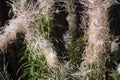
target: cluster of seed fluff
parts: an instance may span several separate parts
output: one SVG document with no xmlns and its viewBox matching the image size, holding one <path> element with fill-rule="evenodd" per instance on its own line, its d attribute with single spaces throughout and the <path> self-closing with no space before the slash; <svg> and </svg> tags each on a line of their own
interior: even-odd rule
<svg viewBox="0 0 120 80">
<path fill-rule="evenodd" d="M 86 32 L 84 33 L 86 33 L 87 41 L 85 50 L 83 56 L 83 60 L 84 60 L 81 64 L 81 65 L 80 69 L 83 70 L 81 69 L 85 70 L 81 72 L 86 72 L 87 70 L 91 70 L 93 69 L 94 71 L 94 66 L 93 68 L 91 67 L 92 68 L 88 67 L 94 65 L 92 64 L 96 65 L 96 69 L 99 69 L 100 66 L 106 66 L 103 63 L 105 62 L 107 54 L 106 53 L 106 49 L 107 45 L 106 45 L 109 38 L 109 31 L 108 18 L 106 13 L 107 13 L 102 0 L 85 0 L 87 1 L 82 0 L 82 4 L 87 8 L 86 11 L 87 9 L 86 13 L 89 18 L 88 21 L 89 25 L 88 23 L 88 28 Z M 86 69 L 85 67 L 86 65 Z"/>
<path fill-rule="evenodd" d="M 9 20 L 8 24 L 6 24 L 4 29 L 3 30 L 0 35 L 0 41 L 1 39 L 0 46 L 0 50 L 4 50 L 7 46 L 9 44 L 14 42 L 16 38 L 16 34 L 19 33 L 24 33 L 25 35 L 25 41 L 28 46 L 28 48 L 30 48 L 35 51 L 34 55 L 39 56 L 40 56 L 41 53 L 39 52 L 43 52 L 44 55 L 47 61 L 47 63 L 51 68 L 55 68 L 59 66 L 60 66 L 60 62 L 58 60 L 56 53 L 52 47 L 52 44 L 41 35 L 35 31 L 36 29 L 34 28 L 36 28 L 33 23 L 34 23 L 34 22 L 39 16 L 40 11 L 38 10 L 44 11 L 44 9 L 42 5 L 39 3 L 45 3 L 46 4 L 46 5 L 44 6 L 45 8 L 46 6 L 47 5 L 46 2 L 48 1 L 44 0 L 38 0 L 35 5 L 28 4 L 27 5 L 26 0 L 22 0 L 17 2 L 16 2 L 13 4 L 12 5 L 13 10 L 14 14 L 14 17 L 10 20 Z"/>
</svg>

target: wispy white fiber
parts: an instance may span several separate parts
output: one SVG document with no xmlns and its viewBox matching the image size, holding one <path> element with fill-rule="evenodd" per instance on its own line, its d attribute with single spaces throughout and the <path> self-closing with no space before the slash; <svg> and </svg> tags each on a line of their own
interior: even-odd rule
<svg viewBox="0 0 120 80">
<path fill-rule="evenodd" d="M 25 0 L 21 0 L 21 1 L 16 2 L 14 4 L 12 4 L 13 12 L 14 12 L 14 17 L 12 19 L 8 21 L 8 24 L 5 25 L 5 27 L 1 33 L 0 35 L 0 40 L 2 41 L 0 42 L 0 50 L 4 50 L 7 47 L 7 45 L 14 42 L 16 38 L 16 35 L 17 33 L 24 33 L 25 34 L 25 41 L 26 41 L 26 43 L 28 45 L 28 48 L 31 47 L 31 49 L 33 49 L 35 53 L 33 54 L 37 56 L 41 55 L 41 53 L 40 52 L 42 52 L 44 55 L 46 59 L 47 63 L 49 65 L 50 68 L 55 68 L 60 66 L 60 62 L 58 60 L 56 51 L 52 48 L 52 44 L 47 39 L 44 38 L 44 36 L 41 35 L 36 32 L 36 27 L 33 24 L 36 19 L 39 17 L 39 13 L 40 13 L 40 11 L 44 11 L 43 5 L 45 7 L 48 6 L 49 4 L 47 4 L 49 2 L 49 0 L 39 0 L 38 2 L 37 1 L 35 6 L 27 4 Z M 41 3 L 43 6 L 41 6 Z M 52 0 L 50 0 L 51 2 Z M 39 1 L 41 1 L 40 3 Z M 44 5 L 42 3 L 44 3 Z M 48 7 L 47 8 L 48 9 Z M 45 5 L 45 6 L 44 5 Z M 46 8 L 45 8 L 46 9 Z"/>
<path fill-rule="evenodd" d="M 85 51 L 85 54 L 84 59 L 87 60 L 88 63 L 92 61 L 94 64 L 94 62 L 98 62 L 99 64 L 99 60 L 101 62 L 100 56 L 104 55 L 106 52 L 106 43 L 109 37 L 109 30 L 108 26 L 109 26 L 107 22 L 107 13 L 102 3 L 102 0 L 88 0 L 88 5 L 84 5 L 88 7 L 88 9 L 87 13 L 89 17 L 89 26 L 87 31 L 87 35 L 88 41 Z M 93 60 L 90 60 L 91 59 Z"/>
<path fill-rule="evenodd" d="M 84 60 L 81 64 L 80 69 L 81 74 L 89 70 L 93 70 L 93 72 L 87 73 L 94 76 L 93 73 L 96 73 L 97 71 L 101 72 L 101 68 L 99 67 L 105 67 L 104 61 L 105 62 L 106 62 L 107 52 L 106 53 L 107 49 L 106 48 L 108 43 L 107 42 L 109 38 L 109 29 L 108 18 L 107 14 L 106 9 L 103 3 L 103 0 L 86 0 L 86 2 L 83 0 L 82 0 L 82 4 L 87 8 L 86 10 L 86 14 L 89 18 L 88 21 L 89 23 L 88 28 L 85 33 L 86 33 L 87 42 L 86 45 L 85 50 L 83 54 L 83 60 Z M 87 75 L 88 74 L 84 75 L 87 76 Z"/>
</svg>

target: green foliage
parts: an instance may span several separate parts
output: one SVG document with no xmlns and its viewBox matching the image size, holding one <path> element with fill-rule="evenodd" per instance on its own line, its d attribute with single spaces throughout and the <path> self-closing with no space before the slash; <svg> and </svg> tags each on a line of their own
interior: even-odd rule
<svg viewBox="0 0 120 80">
<path fill-rule="evenodd" d="M 20 62 L 18 63 L 23 62 L 23 63 L 20 67 L 18 71 L 18 74 L 20 74 L 19 80 L 37 80 L 35 79 L 39 80 L 37 79 L 43 79 L 51 77 L 51 75 L 46 64 L 46 63 L 45 59 L 43 55 L 39 56 L 34 56 L 34 54 L 32 50 L 31 48 L 31 50 L 27 49 L 25 50 L 23 49 L 20 54 L 19 56 L 21 56 L 21 57 L 19 61 Z M 40 52 L 39 54 L 41 54 Z"/>
<path fill-rule="evenodd" d="M 48 39 L 50 38 L 50 33 L 52 32 L 53 28 L 53 22 L 54 18 L 53 17 L 55 16 L 51 16 L 49 20 L 46 20 L 45 15 L 41 14 L 40 13 L 40 18 L 37 19 L 34 23 L 37 28 L 36 28 L 39 33 L 43 35 Z"/>
<path fill-rule="evenodd" d="M 113 72 L 110 74 L 109 75 L 112 79 L 113 80 L 120 80 L 120 74 L 118 74 L 114 72 Z"/>
<path fill-rule="evenodd" d="M 20 74 L 20 75 L 19 79 L 22 80 L 40 80 L 52 78 L 52 75 L 46 63 L 46 61 L 44 57 L 44 55 L 42 55 L 42 52 L 36 53 L 40 55 L 36 55 L 36 54 L 32 48 L 28 47 L 26 47 L 25 51 L 24 49 L 20 52 L 21 56 L 20 54 L 21 57 L 19 61 L 19 62 L 23 62 L 23 63 L 20 67 L 18 71 Z M 46 37 L 44 38 L 50 39 L 50 32 L 51 34 L 53 24 L 52 23 L 52 17 L 49 21 L 45 19 L 45 15 L 40 14 L 40 16 L 34 23 L 36 28 L 36 32 L 38 32 L 38 34 L 42 34 L 42 35 Z"/>
</svg>

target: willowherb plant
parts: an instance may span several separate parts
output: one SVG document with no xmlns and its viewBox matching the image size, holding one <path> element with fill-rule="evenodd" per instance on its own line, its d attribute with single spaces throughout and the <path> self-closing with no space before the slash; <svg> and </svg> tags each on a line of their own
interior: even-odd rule
<svg viewBox="0 0 120 80">
<path fill-rule="evenodd" d="M 14 13 L 14 17 L 10 20 L 9 20 L 8 24 L 6 24 L 4 29 L 3 30 L 3 31 L 0 36 L 1 43 L 0 44 L 0 50 L 4 50 L 7 46 L 9 44 L 15 41 L 16 37 L 16 34 L 19 33 L 24 33 L 25 35 L 25 39 L 27 46 L 28 44 L 28 48 L 31 47 L 29 48 L 34 48 L 34 51 L 38 53 L 34 53 L 34 55 L 39 56 L 39 52 L 43 51 L 43 53 L 47 61 L 47 63 L 49 66 L 49 67 L 54 69 L 55 68 L 59 66 L 60 66 L 60 62 L 58 60 L 56 53 L 52 47 L 52 45 L 49 41 L 45 39 L 43 35 L 38 34 L 36 31 L 36 26 L 35 28 L 33 24 L 38 17 L 39 17 L 40 11 L 42 11 L 43 13 L 44 9 L 46 9 L 48 12 L 49 7 L 48 9 L 50 2 L 48 1 L 47 3 L 47 0 L 39 0 L 34 4 L 36 5 L 28 4 L 27 5 L 26 0 L 23 0 L 15 2 L 15 4 L 12 4 L 13 11 Z M 48 18 L 48 16 L 45 14 L 43 14 L 47 16 L 46 18 Z M 44 5 L 41 3 L 45 3 Z M 46 6 L 48 8 L 45 8 Z"/>
<path fill-rule="evenodd" d="M 81 0 L 80 2 L 87 8 L 86 13 L 89 18 L 88 21 L 89 25 L 88 23 L 88 28 L 86 33 L 87 41 L 86 47 L 83 55 L 83 60 L 84 60 L 81 64 L 81 65 L 80 69 L 84 69 L 85 71 L 89 70 L 94 73 L 94 72 L 96 72 L 91 70 L 95 70 L 95 67 L 99 72 L 100 67 L 103 67 L 103 69 L 105 65 L 104 64 L 105 61 L 107 56 L 107 51 L 106 46 L 108 45 L 106 45 L 109 38 L 109 26 L 107 21 L 108 21 L 107 13 L 102 0 Z M 84 66 L 86 66 L 87 69 L 86 70 Z"/>
<path fill-rule="evenodd" d="M 33 77 L 31 80 L 44 78 L 42 77 L 38 78 L 40 75 L 44 75 L 44 73 L 47 73 L 47 70 L 44 71 L 46 63 L 47 62 L 47 66 L 54 71 L 55 76 L 59 77 L 54 79 L 61 80 L 62 80 L 62 78 L 66 76 L 65 68 L 63 66 L 59 61 L 57 55 L 57 53 L 53 47 L 55 46 L 50 42 L 49 38 L 51 38 L 52 34 L 51 36 L 49 31 L 47 32 L 46 28 L 49 30 L 51 25 L 51 18 L 53 18 L 52 12 L 54 3 L 55 2 L 59 1 L 64 3 L 64 5 L 61 5 L 65 7 L 68 14 L 67 18 L 66 19 L 68 23 L 68 30 L 63 36 L 65 44 L 66 49 L 67 49 L 65 53 L 69 53 L 69 58 L 71 59 L 66 58 L 72 63 L 72 65 L 68 62 L 65 66 L 70 70 L 67 71 L 71 73 L 68 75 L 72 80 L 71 76 L 79 76 L 80 79 L 85 80 L 95 80 L 95 79 L 99 80 L 104 79 L 105 75 L 105 64 L 107 56 L 108 56 L 107 51 L 109 35 L 109 25 L 108 23 L 107 8 L 115 1 L 109 0 L 60 0 L 17 0 L 13 2 L 15 4 L 11 4 L 13 9 L 14 15 L 12 19 L 8 21 L 3 30 L 1 31 L 0 36 L 0 50 L 2 51 L 6 49 L 8 45 L 9 44 L 13 43 L 17 37 L 16 36 L 17 33 L 23 33 L 25 36 L 25 42 L 27 46 L 28 51 L 25 56 L 29 56 L 27 60 L 28 60 L 28 65 L 27 64 L 22 68 L 27 69 L 22 72 L 28 71 L 26 70 L 29 69 L 30 72 Z M 87 24 L 87 28 L 85 25 L 85 31 L 84 31 L 87 43 L 86 44 L 85 51 L 84 48 L 84 43 L 83 36 L 80 36 L 79 39 L 75 37 L 77 27 L 76 22 L 77 16 L 75 12 L 75 6 L 74 1 L 79 1 L 84 7 L 83 15 L 83 19 L 86 19 Z M 76 53 L 81 52 L 84 50 L 82 57 L 83 57 L 83 61 L 80 65 L 80 69 L 79 67 L 80 73 L 72 74 L 72 70 L 73 70 L 73 72 L 77 71 L 72 68 L 70 72 L 71 66 L 76 67 L 77 59 L 76 54 L 79 55 Z M 50 37 L 46 37 L 46 33 L 44 33 L 44 26 L 46 31 Z M 37 76 L 34 76 L 36 74 L 35 70 L 39 69 Z M 118 69 L 117 70 L 119 74 L 120 72 L 119 67 L 118 65 Z M 46 62 L 44 62 L 43 56 L 44 54 L 45 60 Z M 25 68 L 29 65 L 30 63 L 30 68 Z M 56 10 L 56 14 L 57 12 L 59 13 L 61 11 L 57 10 L 59 11 Z M 79 64 L 77 64 L 77 68 L 74 69 L 78 69 Z M 25 77 L 23 73 L 22 78 Z M 32 71 L 34 71 L 34 74 L 32 74 Z M 51 74 L 46 78 L 50 77 Z M 42 72 L 40 69 L 43 69 Z M 45 75 L 44 79 L 47 76 Z M 42 62 L 41 60 L 43 60 L 43 64 Z M 27 75 L 29 76 L 29 72 Z M 117 49 L 116 47 L 114 50 Z M 111 44 L 114 45 L 116 44 Z M 49 70 L 48 73 L 49 75 Z M 42 73 L 43 70 L 43 74 Z"/>
<path fill-rule="evenodd" d="M 33 50 L 34 50 L 35 55 L 34 53 L 33 58 L 36 59 L 35 57 L 42 55 L 40 53 L 40 52 L 44 52 L 43 53 L 45 56 L 47 63 L 50 68 L 56 68 L 60 66 L 60 62 L 58 62 L 57 53 L 53 50 L 52 45 L 49 41 L 45 39 L 42 35 L 38 34 L 33 34 L 34 32 L 31 34 L 31 32 L 33 29 L 30 30 L 30 27 L 28 31 L 27 29 L 27 33 L 25 39 L 26 37 L 26 41 L 28 44 L 28 48 L 29 48 Z"/>
<path fill-rule="evenodd" d="M 73 47 L 76 40 L 75 41 L 76 37 L 75 34 L 76 36 L 76 31 L 77 27 L 76 22 L 77 21 L 76 18 L 77 17 L 75 11 L 75 1 L 73 0 L 64 0 L 63 3 L 64 1 L 68 14 L 66 18 L 68 25 L 68 29 L 63 36 L 64 41 L 66 49 L 68 50 L 70 57 L 70 61 L 73 66 L 75 63 L 75 54 L 76 54 L 78 53 L 74 53 Z"/>
</svg>

